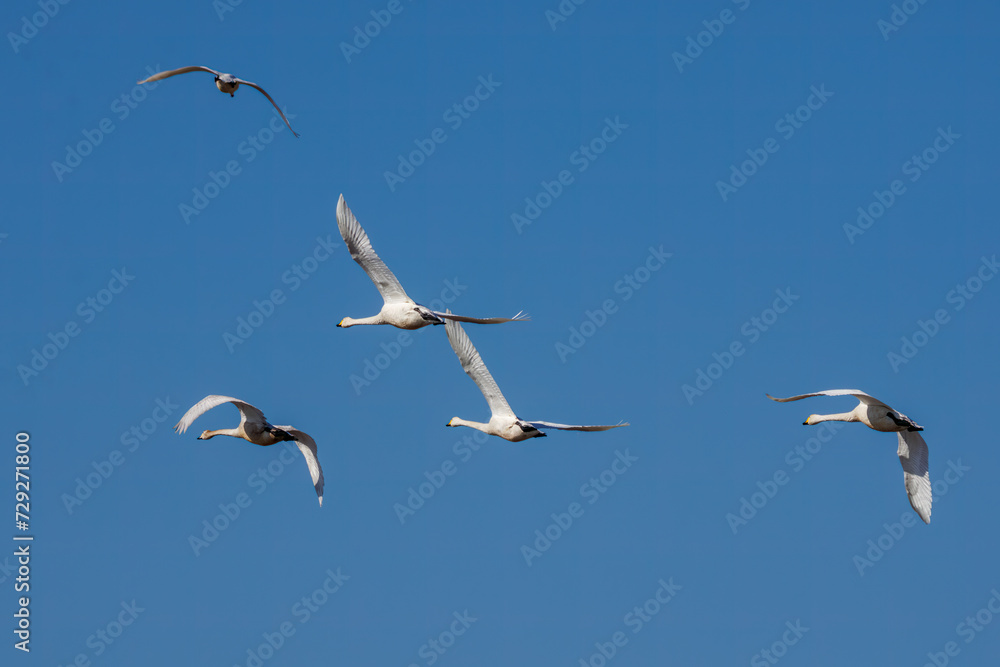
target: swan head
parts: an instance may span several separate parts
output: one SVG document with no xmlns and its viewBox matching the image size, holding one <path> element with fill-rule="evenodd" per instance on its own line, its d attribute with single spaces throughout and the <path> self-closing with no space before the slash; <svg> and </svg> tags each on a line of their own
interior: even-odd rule
<svg viewBox="0 0 1000 667">
<path fill-rule="evenodd" d="M 208 430 L 204 430 L 198 437 L 197 439 L 202 440 L 207 440 L 211 438 L 215 435 Z"/>
<path fill-rule="evenodd" d="M 811 414 L 803 423 L 803 425 L 814 425 L 820 422 L 819 415 Z"/>
<path fill-rule="evenodd" d="M 345 317 L 335 326 L 342 328 L 348 328 L 353 324 L 353 320 L 349 317 Z"/>
<path fill-rule="evenodd" d="M 445 425 L 449 427 L 454 427 L 458 426 L 458 424 L 453 422 L 455 422 L 460 418 L 456 417 L 454 417 Z"/>
</svg>

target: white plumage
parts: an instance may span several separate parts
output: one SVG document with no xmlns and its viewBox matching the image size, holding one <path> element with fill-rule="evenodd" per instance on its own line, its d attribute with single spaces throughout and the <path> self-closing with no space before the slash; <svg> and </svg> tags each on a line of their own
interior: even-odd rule
<svg viewBox="0 0 1000 667">
<path fill-rule="evenodd" d="M 398 280 L 374 250 L 367 235 L 341 195 L 337 207 L 338 227 L 352 257 L 373 281 L 385 303 L 377 316 L 356 319 L 345 316 L 337 326 L 345 328 L 356 325 L 378 325 L 387 324 L 403 329 L 417 329 L 425 326 L 443 324 L 445 319 L 482 324 L 492 324 L 516 321 L 528 321 L 528 317 L 520 313 L 511 318 L 474 318 L 433 311 L 416 303 L 408 297 Z"/>
<path fill-rule="evenodd" d="M 458 322 L 449 319 L 445 324 L 449 341 L 460 361 L 463 368 L 480 389 L 486 399 L 492 414 L 489 423 L 483 423 L 464 420 L 458 417 L 452 418 L 446 426 L 466 426 L 515 442 L 534 437 L 542 437 L 546 435 L 540 429 L 551 429 L 585 431 L 603 431 L 630 424 L 622 423 L 611 425 L 569 425 L 540 421 L 525 421 L 516 417 L 476 349 Z"/>
</svg>

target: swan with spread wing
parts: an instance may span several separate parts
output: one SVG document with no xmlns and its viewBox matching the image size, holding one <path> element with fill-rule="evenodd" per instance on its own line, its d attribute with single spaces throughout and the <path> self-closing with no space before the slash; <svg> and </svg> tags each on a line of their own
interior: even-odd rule
<svg viewBox="0 0 1000 667">
<path fill-rule="evenodd" d="M 200 71 L 211 73 L 215 76 L 215 83 L 220 92 L 227 93 L 232 97 L 241 84 L 249 86 L 257 90 L 267 98 L 278 112 L 294 136 L 299 136 L 291 127 L 289 122 L 282 110 L 266 91 L 257 84 L 238 78 L 231 74 L 219 72 L 205 66 L 189 66 L 157 73 L 136 83 L 141 84 L 158 81 L 173 76 L 191 72 Z"/>
<path fill-rule="evenodd" d="M 353 258 L 373 281 L 384 301 L 381 311 L 373 316 L 357 319 L 345 317 L 336 326 L 345 328 L 357 325 L 390 325 L 403 329 L 417 329 L 425 326 L 442 324 L 447 320 L 484 324 L 493 324 L 517 321 L 528 321 L 528 317 L 520 313 L 511 318 L 473 318 L 435 311 L 416 303 L 408 297 L 397 278 L 375 252 L 365 231 L 361 226 L 341 195 L 337 207 L 337 217 L 339 230 Z"/>
<path fill-rule="evenodd" d="M 539 421 L 527 421 L 519 419 L 513 412 L 479 354 L 458 322 L 450 320 L 445 323 L 448 339 L 463 368 L 476 384 L 486 399 L 492 413 L 490 421 L 485 423 L 464 420 L 456 416 L 449 421 L 447 425 L 452 427 L 465 426 L 515 442 L 534 437 L 545 437 L 543 430 L 550 429 L 584 431 L 603 431 L 630 425 L 626 422 L 613 425 L 570 425 Z"/>
<path fill-rule="evenodd" d="M 198 440 L 207 440 L 219 435 L 241 438 L 259 446 L 269 446 L 285 441 L 295 442 L 305 459 L 321 507 L 322 506 L 324 483 L 323 472 L 318 460 L 316 443 L 309 435 L 290 426 L 271 426 L 259 409 L 243 401 L 231 397 L 216 395 L 209 395 L 190 408 L 174 427 L 177 434 L 183 434 L 192 423 L 200 416 L 213 408 L 226 403 L 232 403 L 239 409 L 241 418 L 237 427 L 228 429 L 206 430 L 198 436 Z"/>
<path fill-rule="evenodd" d="M 859 422 L 876 431 L 896 432 L 898 437 L 898 456 L 904 471 L 904 483 L 911 506 L 924 522 L 930 524 L 932 493 L 929 477 L 929 458 L 928 447 L 919 432 L 924 429 L 901 413 L 864 392 L 854 389 L 829 390 L 783 398 L 767 397 L 778 402 L 789 402 L 817 396 L 838 396 L 849 395 L 859 400 L 859 404 L 849 412 L 824 415 L 812 414 L 805 420 L 804 425 L 813 425 L 828 421 Z"/>
</svg>

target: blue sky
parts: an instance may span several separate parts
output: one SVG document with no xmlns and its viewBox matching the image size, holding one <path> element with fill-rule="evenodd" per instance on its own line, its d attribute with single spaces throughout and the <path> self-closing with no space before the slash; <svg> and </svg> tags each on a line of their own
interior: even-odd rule
<svg viewBox="0 0 1000 667">
<path fill-rule="evenodd" d="M 13 477 L 16 435 L 29 434 L 31 655 L 16 651 L 9 614 L 4 664 L 431 665 L 872 664 L 991 664 L 1000 647 L 993 474 L 1000 455 L 982 423 L 995 412 L 998 234 L 995 223 L 998 10 L 994 3 L 842 3 L 820 6 L 721 0 L 683 3 L 337 3 L 181 2 L 166 4 L 18 1 L 4 4 L 6 122 L 0 276 L 5 288 L 2 358 L 8 479 Z M 407 333 L 386 326 L 337 330 L 337 321 L 376 313 L 382 300 L 339 238 L 334 213 L 341 192 L 412 298 L 476 317 L 530 312 L 531 323 L 465 327 L 515 411 L 526 420 L 632 424 L 607 433 L 564 433 L 516 444 L 444 426 L 453 415 L 485 422 L 490 412 L 437 326 Z M 935 492 L 932 523 L 913 521 L 892 436 L 854 425 L 803 428 L 808 414 L 847 411 L 851 398 L 775 404 L 765 398 L 843 387 L 866 390 L 924 425 Z M 318 507 L 301 457 L 227 438 L 198 442 L 200 429 L 235 426 L 237 409 L 219 406 L 181 437 L 170 428 L 188 407 L 210 393 L 236 396 L 315 437 L 327 480 L 324 507 Z M 285 110 L 300 139 L 287 132 L 264 97 L 245 87 L 230 99 L 201 72 L 136 87 L 151 72 L 197 63 L 259 83 Z M 3 614 L 16 611 L 14 540 L 0 558 Z"/>
</svg>

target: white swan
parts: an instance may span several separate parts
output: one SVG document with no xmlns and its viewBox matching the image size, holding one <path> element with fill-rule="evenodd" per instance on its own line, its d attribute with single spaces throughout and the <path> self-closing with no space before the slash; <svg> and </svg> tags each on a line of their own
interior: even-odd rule
<svg viewBox="0 0 1000 667">
<path fill-rule="evenodd" d="M 378 315 L 357 319 L 345 317 L 336 326 L 345 328 L 356 325 L 376 325 L 387 324 L 403 329 L 417 329 L 425 326 L 443 324 L 445 319 L 482 324 L 491 324 L 515 321 L 528 321 L 528 317 L 520 313 L 511 318 L 472 318 L 434 311 L 416 303 L 408 297 L 397 279 L 375 252 L 367 235 L 341 195 L 337 207 L 338 227 L 352 257 L 371 278 L 384 300 L 384 304 Z"/>
<path fill-rule="evenodd" d="M 874 430 L 885 432 L 898 432 L 898 455 L 904 471 L 904 483 L 911 506 L 924 522 L 929 524 L 931 515 L 932 495 L 928 463 L 928 447 L 919 432 L 924 429 L 904 415 L 864 392 L 853 389 L 840 389 L 812 393 L 785 398 L 777 398 L 767 395 L 770 399 L 780 402 L 794 401 L 815 396 L 834 396 L 849 395 L 861 401 L 851 412 L 825 415 L 811 414 L 803 425 L 813 425 L 827 421 L 860 422 Z"/>
<path fill-rule="evenodd" d="M 234 429 L 204 430 L 197 439 L 206 440 L 218 435 L 223 435 L 241 438 L 259 446 L 269 446 L 284 441 L 294 441 L 304 456 L 321 506 L 323 498 L 324 480 L 323 473 L 318 460 L 316 443 L 309 435 L 290 426 L 273 426 L 267 422 L 262 412 L 257 408 L 247 403 L 234 398 L 217 395 L 209 395 L 190 408 L 174 427 L 177 433 L 183 434 L 198 417 L 214 407 L 226 403 L 232 403 L 238 407 L 241 415 L 240 424 Z"/>
<path fill-rule="evenodd" d="M 272 104 L 279 113 L 293 135 L 299 137 L 297 133 L 293 130 L 281 109 L 264 89 L 254 83 L 240 79 L 231 74 L 218 72 L 203 66 L 188 66 L 155 74 L 137 83 L 142 84 L 156 81 L 180 74 L 197 71 L 202 71 L 214 74 L 217 88 L 222 92 L 230 94 L 231 98 L 241 84 L 254 88 L 263 94 Z"/>
<path fill-rule="evenodd" d="M 551 429 L 585 431 L 603 431 L 630 424 L 622 423 L 611 425 L 568 425 L 539 421 L 528 422 L 517 418 L 507 402 L 473 344 L 457 322 L 450 320 L 445 323 L 448 338 L 466 373 L 470 376 L 480 389 L 487 401 L 492 413 L 489 423 L 467 421 L 455 416 L 447 423 L 447 427 L 466 426 L 515 442 L 534 437 L 543 437 L 547 435 L 538 429 Z"/>
</svg>

